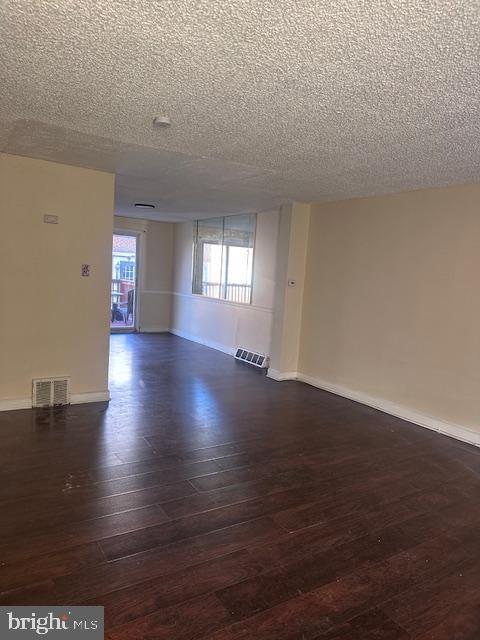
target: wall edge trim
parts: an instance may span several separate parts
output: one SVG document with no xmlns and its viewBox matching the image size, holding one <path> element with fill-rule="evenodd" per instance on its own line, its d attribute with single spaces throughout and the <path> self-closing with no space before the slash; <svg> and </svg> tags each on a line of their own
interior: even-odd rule
<svg viewBox="0 0 480 640">
<path fill-rule="evenodd" d="M 325 380 L 298 372 L 297 376 L 297 380 L 323 390 L 373 408 L 406 421 L 475 446 L 480 447 L 480 432 L 476 432 L 464 426 L 449 422 L 423 414 L 407 407 L 399 405 L 384 399 L 376 397 L 338 385 L 329 382 Z"/>
<path fill-rule="evenodd" d="M 32 409 L 32 397 L 28 398 L 24 398 L 4 399 L 0 400 L 0 411 L 5 411 L 25 409 Z"/>
<path fill-rule="evenodd" d="M 73 394 L 71 396 L 71 404 L 80 404 L 94 402 L 107 402 L 111 400 L 109 389 L 101 391 L 88 392 Z"/>
<path fill-rule="evenodd" d="M 299 375 L 297 371 L 292 371 L 282 372 L 278 370 L 272 368 L 268 368 L 267 377 L 272 379 L 276 381 L 297 380 Z"/>
</svg>

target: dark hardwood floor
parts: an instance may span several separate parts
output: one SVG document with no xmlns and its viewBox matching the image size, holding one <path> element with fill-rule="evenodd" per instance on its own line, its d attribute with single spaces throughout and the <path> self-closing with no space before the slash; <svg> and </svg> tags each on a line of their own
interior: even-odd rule
<svg viewBox="0 0 480 640">
<path fill-rule="evenodd" d="M 228 356 L 170 335 L 117 335 L 112 337 L 111 403 L 73 406 L 49 411 L 17 411 L 0 414 L 1 442 L 0 604 L 104 604 L 108 639 L 114 640 L 158 639 L 261 640 L 407 640 L 477 640 L 480 636 L 480 450 L 295 381 L 277 383 Z"/>
</svg>

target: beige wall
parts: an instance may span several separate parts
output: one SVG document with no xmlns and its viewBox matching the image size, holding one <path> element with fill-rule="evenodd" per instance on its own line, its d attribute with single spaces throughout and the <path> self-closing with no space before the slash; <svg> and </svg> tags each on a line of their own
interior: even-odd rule
<svg viewBox="0 0 480 640">
<path fill-rule="evenodd" d="M 312 207 L 299 365 L 300 372 L 319 381 L 389 402 L 419 414 L 480 431 L 480 184 L 413 192 L 390 196 L 316 205 Z"/>
<path fill-rule="evenodd" d="M 115 229 L 121 231 L 132 231 L 138 234 L 140 242 L 140 266 L 138 280 L 139 291 L 138 310 L 138 327 L 140 331 L 168 331 L 170 327 L 171 307 L 173 232 L 174 225 L 171 223 L 141 220 L 115 216 L 114 225 Z"/>
<path fill-rule="evenodd" d="M 257 217 L 254 263 L 254 281 L 251 305 L 236 304 L 192 294 L 192 271 L 193 223 L 174 224 L 174 251 L 172 317 L 172 331 L 229 353 L 237 346 L 241 346 L 269 354 L 275 289 L 276 253 L 279 215 L 278 211 L 260 212 Z"/>
<path fill-rule="evenodd" d="M 72 394 L 80 394 L 90 392 L 104 394 L 107 390 L 111 256 L 113 214 L 114 178 L 111 174 L 0 153 L 0 305 L 0 408 L 20 406 L 31 398 L 32 378 L 68 375 L 72 377 Z M 59 224 L 43 224 L 43 214 L 59 215 Z M 91 277 L 81 278 L 82 263 L 91 264 Z"/>
</svg>

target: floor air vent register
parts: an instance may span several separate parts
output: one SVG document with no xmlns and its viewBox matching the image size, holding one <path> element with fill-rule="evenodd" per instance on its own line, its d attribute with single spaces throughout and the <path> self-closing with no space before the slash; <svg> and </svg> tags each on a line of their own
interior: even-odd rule
<svg viewBox="0 0 480 640">
<path fill-rule="evenodd" d="M 33 379 L 32 407 L 52 407 L 70 404 L 70 378 L 66 377 L 62 378 L 53 378 Z"/>
<path fill-rule="evenodd" d="M 255 352 L 239 347 L 238 347 L 235 354 L 235 359 L 239 360 L 260 368 L 268 368 L 268 358 L 266 355 Z"/>
</svg>

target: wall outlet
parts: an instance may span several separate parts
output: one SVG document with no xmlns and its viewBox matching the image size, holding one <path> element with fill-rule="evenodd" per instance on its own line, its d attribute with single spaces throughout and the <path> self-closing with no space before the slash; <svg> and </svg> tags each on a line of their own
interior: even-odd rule
<svg viewBox="0 0 480 640">
<path fill-rule="evenodd" d="M 82 278 L 83 277 L 89 277 L 90 275 L 90 265 L 88 264 L 82 264 L 81 271 Z"/>
</svg>

